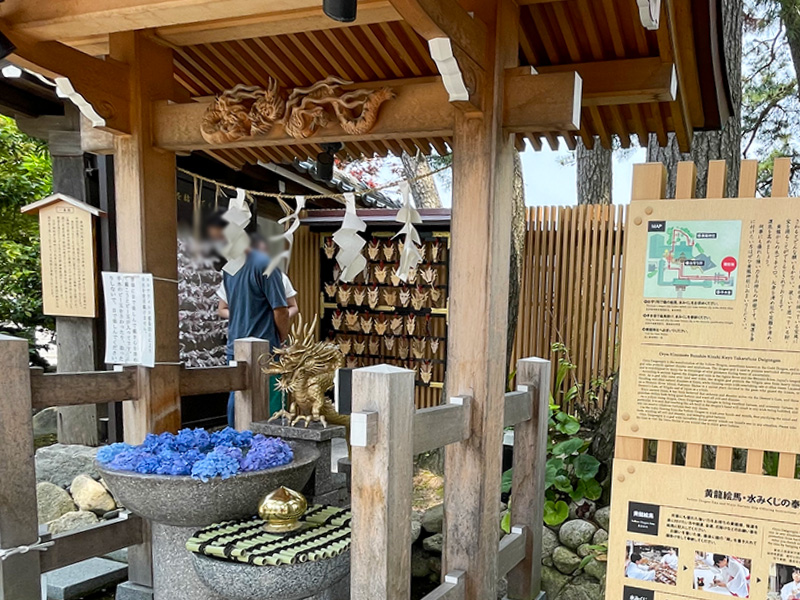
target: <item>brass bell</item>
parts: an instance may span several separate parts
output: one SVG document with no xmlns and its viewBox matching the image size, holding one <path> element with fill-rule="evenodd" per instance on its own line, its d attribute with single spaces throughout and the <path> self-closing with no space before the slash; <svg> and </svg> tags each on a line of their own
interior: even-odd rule
<svg viewBox="0 0 800 600">
<path fill-rule="evenodd" d="M 307 509 L 307 501 L 303 495 L 291 489 L 282 486 L 264 497 L 259 505 L 258 514 L 266 523 L 264 527 L 266 531 L 274 533 L 283 533 L 293 531 L 301 527 L 302 523 L 298 521 Z"/>
</svg>

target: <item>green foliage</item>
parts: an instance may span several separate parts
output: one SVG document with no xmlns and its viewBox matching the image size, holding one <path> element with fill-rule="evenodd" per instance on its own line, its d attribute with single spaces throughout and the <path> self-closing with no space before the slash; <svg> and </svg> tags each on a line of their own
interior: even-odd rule
<svg viewBox="0 0 800 600">
<path fill-rule="evenodd" d="M 52 174 L 50 157 L 45 143 L 29 137 L 19 131 L 13 120 L 0 116 L 0 291 L 0 327 L 4 331 L 31 340 L 32 358 L 36 359 L 35 332 L 37 328 L 53 329 L 52 320 L 42 314 L 42 303 L 39 252 L 38 219 L 34 216 L 20 214 L 20 207 L 51 194 L 52 184 Z"/>
</svg>

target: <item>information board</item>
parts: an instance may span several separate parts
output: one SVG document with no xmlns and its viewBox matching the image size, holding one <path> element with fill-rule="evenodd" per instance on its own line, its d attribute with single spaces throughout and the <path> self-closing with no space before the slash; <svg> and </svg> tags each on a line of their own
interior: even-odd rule
<svg viewBox="0 0 800 600">
<path fill-rule="evenodd" d="M 155 318 L 153 280 L 152 274 L 111 273 L 103 272 L 106 322 L 106 344 L 105 363 L 117 365 L 137 365 L 153 367 L 155 358 Z"/>
<path fill-rule="evenodd" d="M 798 453 L 800 448 L 800 213 L 796 199 L 731 199 L 727 200 L 648 201 L 632 202 L 626 233 L 624 307 L 621 353 L 618 435 Z"/>
<path fill-rule="evenodd" d="M 629 600 L 666 600 L 673 598 L 714 598 L 713 594 L 746 598 L 785 600 L 800 597 L 800 488 L 795 480 L 640 462 L 618 460 L 615 464 L 611 517 L 614 529 L 609 547 L 606 597 Z"/>
<path fill-rule="evenodd" d="M 617 434 L 619 454 L 634 460 L 633 448 L 646 448 L 647 440 L 658 441 L 658 463 L 618 459 L 614 463 L 606 598 L 610 600 L 667 600 L 681 597 L 702 600 L 711 594 L 774 600 L 800 600 L 800 481 L 794 478 L 795 457 L 800 451 L 800 212 L 796 199 L 749 199 L 632 201 L 626 231 L 624 302 Z M 781 454 L 781 477 L 762 475 L 761 469 L 764 450 Z M 731 457 L 735 448 L 747 453 L 748 473 L 731 472 Z M 699 468 L 703 448 L 717 448 L 718 470 Z M 673 464 L 676 444 L 686 444 L 686 464 L 691 446 L 693 459 L 689 466 Z"/>
<path fill-rule="evenodd" d="M 77 206 L 64 201 L 57 201 L 39 209 L 43 300 L 43 312 L 48 315 L 58 316 L 97 317 L 95 245 L 93 215 Z"/>
</svg>

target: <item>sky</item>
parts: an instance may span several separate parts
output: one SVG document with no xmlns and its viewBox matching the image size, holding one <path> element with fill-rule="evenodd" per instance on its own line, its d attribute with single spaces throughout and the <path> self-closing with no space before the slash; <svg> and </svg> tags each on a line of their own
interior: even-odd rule
<svg viewBox="0 0 800 600">
<path fill-rule="evenodd" d="M 572 154 L 567 150 L 556 152 L 547 147 L 537 152 L 530 147 L 521 154 L 525 187 L 526 205 L 531 206 L 564 205 L 573 205 L 577 203 L 576 167 Z M 646 149 L 636 148 L 626 152 L 615 152 L 613 156 L 613 199 L 615 204 L 629 204 L 631 195 L 633 164 L 646 162 Z M 443 203 L 447 207 L 451 207 L 451 192 L 447 181 L 450 176 L 449 172 L 446 176 L 436 176 L 437 184 Z"/>
</svg>

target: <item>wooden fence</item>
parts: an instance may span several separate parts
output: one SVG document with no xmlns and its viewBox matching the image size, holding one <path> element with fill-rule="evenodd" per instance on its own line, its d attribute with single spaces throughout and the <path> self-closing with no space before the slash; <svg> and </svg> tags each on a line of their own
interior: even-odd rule
<svg viewBox="0 0 800 600">
<path fill-rule="evenodd" d="M 576 367 L 563 387 L 568 388 L 576 382 L 583 384 L 584 394 L 593 388 L 598 396 L 590 410 L 601 410 L 610 386 L 596 384 L 616 372 L 618 360 L 624 225 L 626 206 L 586 205 L 574 207 L 533 207 L 528 209 L 519 318 L 513 358 L 536 356 L 558 358 L 550 349 L 555 342 L 563 343 L 569 351 L 567 357 Z M 550 374 L 554 387 L 557 368 Z"/>
</svg>

